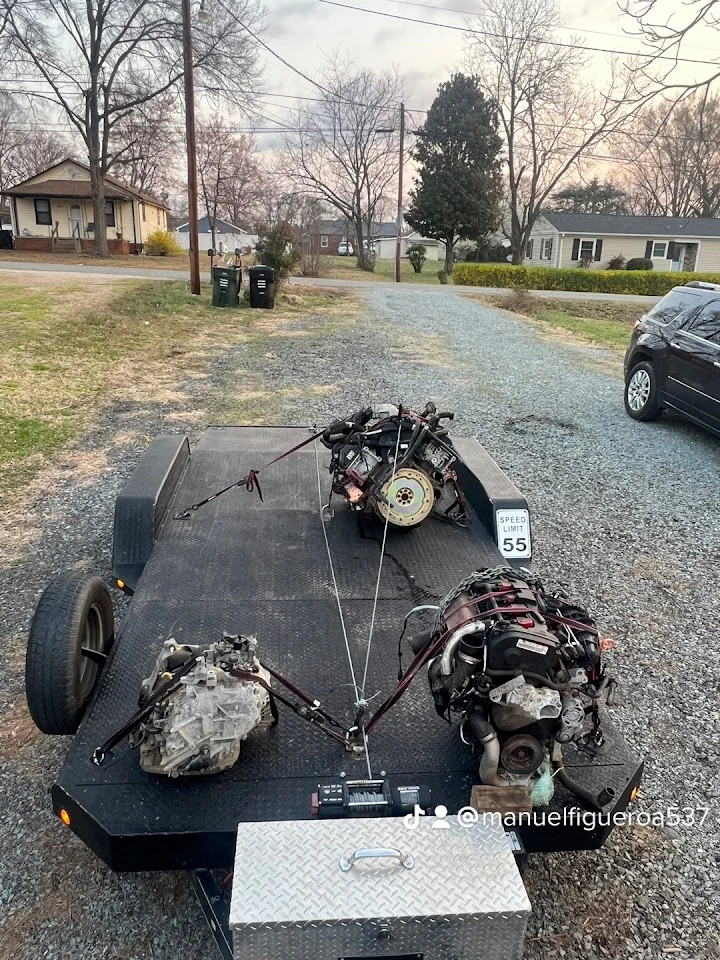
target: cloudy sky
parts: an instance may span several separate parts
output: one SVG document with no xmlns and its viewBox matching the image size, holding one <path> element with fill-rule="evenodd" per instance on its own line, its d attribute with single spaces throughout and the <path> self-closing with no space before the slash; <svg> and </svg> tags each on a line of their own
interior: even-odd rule
<svg viewBox="0 0 720 960">
<path fill-rule="evenodd" d="M 328 5 L 318 0 L 266 0 L 270 23 L 265 37 L 270 46 L 296 67 L 310 74 L 314 73 L 325 57 L 340 50 L 348 53 L 360 63 L 379 68 L 396 65 L 404 77 L 407 102 L 410 107 L 426 108 L 432 100 L 437 85 L 462 64 L 464 44 L 463 32 L 396 20 L 368 12 L 358 12 Z M 633 21 L 620 13 L 616 0 L 561 0 L 561 23 L 558 39 L 580 36 L 586 45 L 621 50 L 639 50 L 639 40 L 623 34 L 623 28 L 630 29 Z M 426 0 L 416 3 L 405 0 L 339 0 L 375 11 L 463 27 L 467 11 L 477 10 L 478 4 L 468 0 Z M 313 94 L 313 88 L 275 60 L 267 58 L 265 89 L 284 94 Z M 685 57 L 707 59 L 716 56 L 717 34 L 708 32 L 692 36 L 692 43 L 682 51 Z M 707 68 L 686 65 L 682 69 L 685 78 Z M 594 69 L 601 73 L 606 56 L 597 54 Z M 667 4 L 667 12 L 677 11 L 679 5 L 665 0 L 657 1 Z"/>
</svg>

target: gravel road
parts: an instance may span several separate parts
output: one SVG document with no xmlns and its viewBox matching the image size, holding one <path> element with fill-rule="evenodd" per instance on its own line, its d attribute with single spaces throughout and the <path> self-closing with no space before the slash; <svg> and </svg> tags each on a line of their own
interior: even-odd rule
<svg viewBox="0 0 720 960">
<path fill-rule="evenodd" d="M 71 960 L 198 960 L 213 957 L 213 946 L 181 875 L 118 876 L 109 872 L 49 814 L 48 790 L 67 743 L 37 736 L 24 718 L 21 681 L 24 636 L 35 600 L 50 574 L 70 564 L 101 571 L 109 568 L 112 500 L 150 437 L 164 429 L 197 431 L 208 396 L 232 383 L 296 399 L 278 407 L 277 422 L 322 420 L 372 399 L 400 399 L 417 406 L 429 398 L 457 413 L 456 433 L 477 435 L 527 495 L 534 518 L 535 566 L 546 579 L 564 584 L 596 614 L 604 631 L 618 639 L 611 663 L 622 684 L 615 715 L 633 749 L 647 760 L 639 809 L 655 815 L 655 824 L 618 829 L 601 852 L 531 857 L 524 876 L 534 909 L 525 957 L 582 960 L 677 957 L 686 960 L 720 958 L 720 822 L 720 713 L 716 692 L 720 663 L 716 638 L 720 528 L 717 501 L 720 462 L 718 442 L 672 416 L 650 425 L 635 424 L 623 414 L 621 384 L 603 351 L 566 344 L 513 317 L 452 294 L 374 288 L 363 290 L 363 316 L 322 332 L 322 317 L 296 323 L 303 336 L 259 339 L 218 354 L 206 380 L 181 383 L 182 403 L 117 405 L 104 412 L 96 428 L 52 474 L 19 519 L 8 526 L 0 588 L 0 710 L 6 721 L 0 729 L 0 792 L 1 796 L 0 958 Z M 702 825 L 660 825 L 658 815 L 675 806 L 710 810 Z M 78 462 L 98 464 L 81 472 Z"/>
</svg>

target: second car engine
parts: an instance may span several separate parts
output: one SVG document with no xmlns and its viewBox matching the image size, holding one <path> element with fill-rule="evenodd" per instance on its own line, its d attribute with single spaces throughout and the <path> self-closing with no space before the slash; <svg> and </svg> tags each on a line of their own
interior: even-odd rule
<svg viewBox="0 0 720 960">
<path fill-rule="evenodd" d="M 526 786 L 533 804 L 542 807 L 552 798 L 555 775 L 572 790 L 574 786 L 562 764 L 562 745 L 574 741 L 592 752 L 601 752 L 603 739 L 598 710 L 599 696 L 614 683 L 605 673 L 601 664 L 601 643 L 596 626 L 586 611 L 561 593 L 549 593 L 529 571 L 497 568 L 479 571 L 468 577 L 443 600 L 434 630 L 411 643 L 416 652 L 446 636 L 441 653 L 428 664 L 429 681 L 437 712 L 449 721 L 459 721 L 462 739 L 480 753 L 479 778 L 482 784 L 495 786 L 518 785 Z"/>
</svg>

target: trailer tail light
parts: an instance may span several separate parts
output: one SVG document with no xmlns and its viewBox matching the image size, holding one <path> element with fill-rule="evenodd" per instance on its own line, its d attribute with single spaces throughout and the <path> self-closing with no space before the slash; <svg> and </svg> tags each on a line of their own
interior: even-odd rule
<svg viewBox="0 0 720 960">
<path fill-rule="evenodd" d="M 636 785 L 631 791 L 629 797 L 629 801 L 632 802 L 636 800 L 638 796 L 639 792 L 639 786 Z"/>
<path fill-rule="evenodd" d="M 63 807 L 59 813 L 59 818 L 66 826 L 70 826 L 71 820 L 69 813 Z"/>
<path fill-rule="evenodd" d="M 121 579 L 117 579 L 116 582 L 117 587 L 121 590 L 124 590 L 125 586 L 125 583 Z"/>
</svg>

